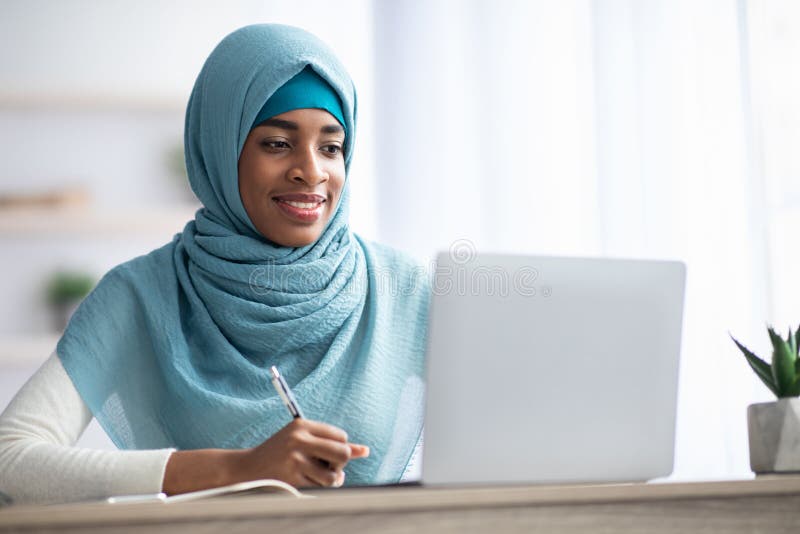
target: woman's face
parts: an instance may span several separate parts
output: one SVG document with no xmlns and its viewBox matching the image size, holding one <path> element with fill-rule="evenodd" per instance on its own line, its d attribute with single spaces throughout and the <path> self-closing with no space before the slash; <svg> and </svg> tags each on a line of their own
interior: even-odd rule
<svg viewBox="0 0 800 534">
<path fill-rule="evenodd" d="M 316 242 L 333 213 L 340 198 L 345 179 L 345 167 L 343 150 L 345 134 L 341 125 L 329 112 L 319 109 L 298 109 L 274 116 L 251 130 L 246 140 L 238 161 L 238 177 L 240 196 L 246 211 L 257 230 L 266 238 L 280 245 L 291 247 L 300 247 Z"/>
</svg>

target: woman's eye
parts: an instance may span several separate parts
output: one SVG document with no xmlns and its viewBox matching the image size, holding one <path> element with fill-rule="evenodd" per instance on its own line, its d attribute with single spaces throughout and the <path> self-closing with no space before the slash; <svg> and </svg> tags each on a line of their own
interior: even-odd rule
<svg viewBox="0 0 800 534">
<path fill-rule="evenodd" d="M 289 148 L 289 144 L 284 141 L 277 141 L 271 140 L 273 141 L 263 141 L 261 145 L 269 149 L 277 149 L 275 150 Z"/>
<path fill-rule="evenodd" d="M 337 145 L 326 145 L 322 147 L 323 151 L 329 153 L 327 154 L 335 155 L 340 154 L 343 148 Z"/>
</svg>

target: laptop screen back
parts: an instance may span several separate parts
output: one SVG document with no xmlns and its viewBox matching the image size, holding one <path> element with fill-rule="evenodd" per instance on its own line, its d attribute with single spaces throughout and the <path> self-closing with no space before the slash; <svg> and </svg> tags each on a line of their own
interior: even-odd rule
<svg viewBox="0 0 800 534">
<path fill-rule="evenodd" d="M 681 262 L 495 255 L 481 254 L 465 259 L 443 254 L 438 255 L 428 337 L 426 415 L 421 481 L 426 484 L 473 483 L 551 483 L 639 481 L 670 474 L 673 464 L 678 371 L 686 267 Z"/>
</svg>

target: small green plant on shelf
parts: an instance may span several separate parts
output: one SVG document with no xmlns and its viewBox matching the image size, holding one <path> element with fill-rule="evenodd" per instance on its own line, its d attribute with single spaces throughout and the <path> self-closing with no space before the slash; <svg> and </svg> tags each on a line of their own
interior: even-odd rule
<svg viewBox="0 0 800 534">
<path fill-rule="evenodd" d="M 90 275 L 85 273 L 68 271 L 57 271 L 49 279 L 46 286 L 46 298 L 54 313 L 55 325 L 56 330 L 64 330 L 72 314 L 80 303 L 92 290 L 95 284 L 94 278 Z"/>
<path fill-rule="evenodd" d="M 774 393 L 777 398 L 788 398 L 800 396 L 800 358 L 798 358 L 798 347 L 800 347 L 800 326 L 793 335 L 791 328 L 785 340 L 771 327 L 767 327 L 773 349 L 771 362 L 768 363 L 749 350 L 731 335 L 731 338 L 744 355 L 749 365 L 765 385 Z"/>
<path fill-rule="evenodd" d="M 92 291 L 95 283 L 93 277 L 85 273 L 60 271 L 52 275 L 47 285 L 47 299 L 50 304 L 58 306 L 71 304 L 81 300 Z"/>
</svg>

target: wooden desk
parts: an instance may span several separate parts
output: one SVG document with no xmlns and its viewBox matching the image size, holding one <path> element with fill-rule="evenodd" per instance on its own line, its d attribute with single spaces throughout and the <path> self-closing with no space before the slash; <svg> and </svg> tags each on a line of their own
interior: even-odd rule
<svg viewBox="0 0 800 534">
<path fill-rule="evenodd" d="M 216 532 L 231 534 L 250 532 L 306 533 L 371 532 L 397 533 L 500 532 L 682 533 L 693 532 L 797 532 L 800 527 L 800 475 L 731 482 L 578 486 L 541 486 L 441 489 L 406 487 L 322 491 L 314 499 L 298 499 L 276 495 L 226 497 L 193 502 L 114 505 L 95 504 L 13 507 L 0 510 L 0 532 L 99 532 L 129 533 L 158 532 L 198 534 Z"/>
</svg>

